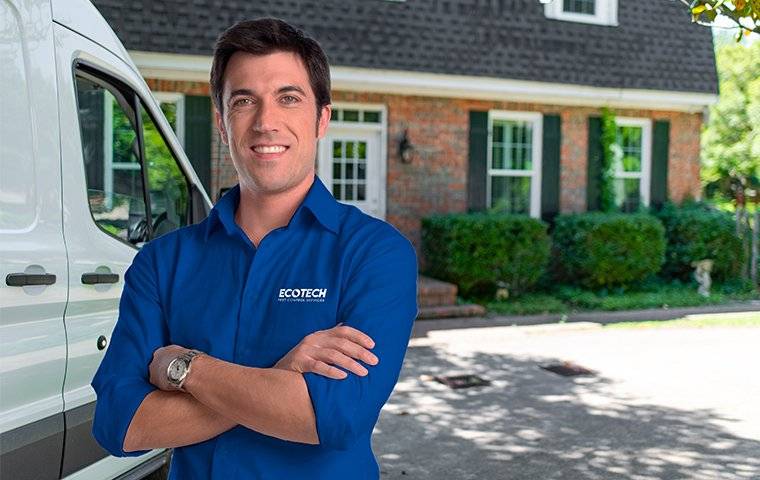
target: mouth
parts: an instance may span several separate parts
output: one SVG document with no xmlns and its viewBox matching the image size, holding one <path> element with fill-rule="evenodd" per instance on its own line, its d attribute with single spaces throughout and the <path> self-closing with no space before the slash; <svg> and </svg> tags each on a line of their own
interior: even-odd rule
<svg viewBox="0 0 760 480">
<path fill-rule="evenodd" d="M 289 147 L 285 145 L 280 145 L 276 144 L 264 145 L 260 144 L 258 145 L 254 145 L 249 148 L 254 153 L 256 157 L 264 159 L 273 159 L 277 158 L 287 151 Z"/>
</svg>

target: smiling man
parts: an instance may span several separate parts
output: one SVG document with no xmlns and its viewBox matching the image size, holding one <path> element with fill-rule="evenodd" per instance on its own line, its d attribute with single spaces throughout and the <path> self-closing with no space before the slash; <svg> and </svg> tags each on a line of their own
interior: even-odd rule
<svg viewBox="0 0 760 480">
<path fill-rule="evenodd" d="M 328 61 L 318 44 L 284 22 L 272 18 L 238 23 L 221 35 L 215 48 L 210 85 L 217 112 L 216 122 L 223 142 L 228 146 L 240 183 L 221 198 L 206 220 L 158 238 L 144 246 L 127 271 L 117 324 L 106 355 L 92 383 L 98 395 L 93 434 L 105 449 L 117 456 L 140 455 L 153 448 L 174 448 L 170 479 L 234 479 L 379 478 L 379 469 L 371 448 L 372 429 L 398 378 L 417 309 L 416 298 L 417 261 L 413 247 L 393 226 L 336 201 L 314 173 L 317 143 L 327 130 L 331 111 Z"/>
</svg>

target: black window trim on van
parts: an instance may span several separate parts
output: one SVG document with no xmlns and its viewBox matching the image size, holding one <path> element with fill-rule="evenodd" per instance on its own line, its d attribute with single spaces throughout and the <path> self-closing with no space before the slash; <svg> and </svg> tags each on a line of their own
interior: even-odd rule
<svg viewBox="0 0 760 480">
<path fill-rule="evenodd" d="M 196 221 L 195 214 L 198 210 L 194 204 L 198 200 L 195 194 L 196 186 L 191 180 L 183 164 L 179 160 L 179 156 L 171 144 L 167 141 L 164 133 L 157 122 L 146 101 L 140 95 L 126 80 L 111 72 L 106 72 L 100 67 L 81 59 L 75 59 L 72 65 L 72 78 L 76 88 L 78 75 L 98 83 L 104 83 L 116 90 L 128 101 L 135 113 L 135 124 L 139 153 L 139 159 L 143 189 L 143 199 L 145 203 L 145 213 L 147 221 L 148 237 L 145 243 L 154 239 L 153 231 L 148 174 L 145 155 L 143 127 L 141 109 L 145 110 L 153 122 L 165 145 L 170 152 L 185 181 L 188 191 L 188 212 L 191 224 Z M 88 209 L 93 222 L 98 228 L 109 236 L 139 251 L 137 246 L 114 235 L 106 230 L 96 221 L 88 203 Z M 80 137 L 81 135 L 81 121 L 78 114 L 79 106 L 79 98 L 75 91 L 75 97 L 77 105 L 77 121 L 80 125 Z"/>
</svg>

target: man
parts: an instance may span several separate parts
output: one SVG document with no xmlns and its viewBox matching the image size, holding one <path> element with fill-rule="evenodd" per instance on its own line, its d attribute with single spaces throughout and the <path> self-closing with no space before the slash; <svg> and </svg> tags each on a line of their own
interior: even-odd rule
<svg viewBox="0 0 760 480">
<path fill-rule="evenodd" d="M 336 201 L 314 173 L 317 140 L 325 135 L 331 114 L 328 61 L 318 44 L 280 20 L 264 19 L 238 23 L 221 35 L 215 48 L 210 85 L 217 111 L 216 122 L 223 142 L 228 146 L 240 183 L 223 196 L 205 221 L 157 238 L 143 247 L 126 273 L 119 318 L 108 351 L 92 383 L 98 395 L 93 433 L 102 446 L 116 456 L 138 455 L 154 448 L 175 448 L 169 477 L 179 479 L 222 479 L 379 478 L 379 469 L 371 449 L 371 431 L 397 380 L 416 314 L 416 256 L 410 243 L 392 226 Z"/>
</svg>

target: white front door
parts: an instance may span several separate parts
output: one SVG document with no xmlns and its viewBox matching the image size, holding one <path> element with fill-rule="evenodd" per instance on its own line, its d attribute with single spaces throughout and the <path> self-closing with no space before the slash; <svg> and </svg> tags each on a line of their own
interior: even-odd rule
<svg viewBox="0 0 760 480">
<path fill-rule="evenodd" d="M 320 141 L 318 163 L 318 175 L 337 200 L 343 203 L 354 205 L 367 214 L 383 219 L 385 215 L 385 171 L 381 149 L 381 133 L 377 131 L 348 128 L 331 128 L 326 136 Z"/>
</svg>

